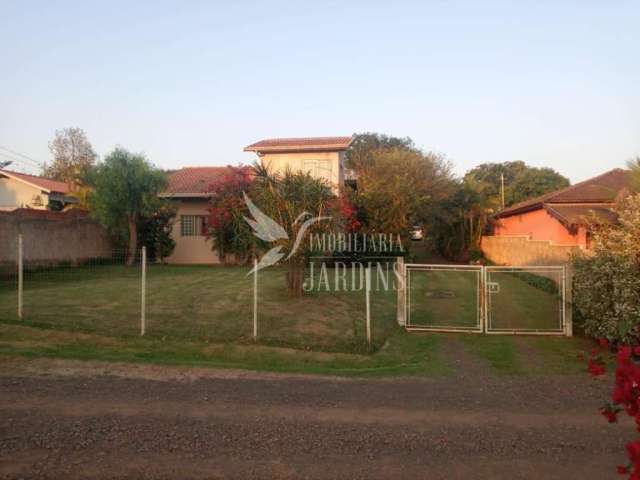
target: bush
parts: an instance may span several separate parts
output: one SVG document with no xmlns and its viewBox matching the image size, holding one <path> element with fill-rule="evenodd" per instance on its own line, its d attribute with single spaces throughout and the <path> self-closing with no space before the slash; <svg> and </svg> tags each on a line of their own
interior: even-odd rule
<svg viewBox="0 0 640 480">
<path fill-rule="evenodd" d="M 574 306 L 578 315 L 582 320 L 585 334 L 595 338 L 605 338 L 616 343 L 632 345 L 638 344 L 640 340 L 640 194 L 626 198 L 618 207 L 619 223 L 615 225 L 596 228 L 593 235 L 594 246 L 593 255 L 580 254 L 573 258 L 574 273 L 573 296 Z"/>
</svg>

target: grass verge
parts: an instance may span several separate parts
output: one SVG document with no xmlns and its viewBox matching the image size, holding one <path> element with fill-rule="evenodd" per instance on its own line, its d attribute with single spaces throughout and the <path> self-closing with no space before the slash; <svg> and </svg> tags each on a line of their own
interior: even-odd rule
<svg viewBox="0 0 640 480">
<path fill-rule="evenodd" d="M 447 374 L 450 370 L 439 354 L 440 337 L 436 335 L 424 336 L 413 336 L 401 331 L 394 334 L 380 350 L 370 355 L 306 351 L 262 345 L 215 344 L 211 343 L 180 341 L 167 341 L 154 338 L 117 338 L 88 333 L 69 332 L 9 324 L 0 324 L 0 354 L 12 356 L 60 358 L 66 359 L 135 362 L 175 365 L 205 366 L 219 368 L 236 368 L 263 371 L 349 376 L 398 376 L 402 375 L 435 376 Z"/>
</svg>

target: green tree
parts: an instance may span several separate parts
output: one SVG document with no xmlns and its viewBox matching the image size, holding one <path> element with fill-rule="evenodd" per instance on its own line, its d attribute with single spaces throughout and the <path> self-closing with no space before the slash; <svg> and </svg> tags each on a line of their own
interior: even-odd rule
<svg viewBox="0 0 640 480">
<path fill-rule="evenodd" d="M 487 163 L 479 165 L 465 173 L 464 180 L 469 184 L 473 184 L 479 193 L 488 198 L 488 203 L 499 208 L 502 203 L 502 176 L 504 176 L 504 190 L 505 208 L 514 204 L 570 185 L 569 180 L 550 168 L 541 168 L 528 166 L 524 161 L 514 161 L 501 163 Z"/>
<path fill-rule="evenodd" d="M 357 171 L 371 164 L 373 157 L 373 153 L 382 149 L 393 149 L 406 150 L 414 152 L 418 151 L 410 137 L 396 137 L 384 134 L 367 132 L 367 133 L 356 134 L 349 148 L 346 153 L 346 166 Z"/>
<path fill-rule="evenodd" d="M 171 235 L 175 221 L 177 211 L 176 207 L 167 201 L 158 199 L 158 204 L 150 215 L 145 216 L 140 219 L 138 227 L 138 244 L 147 247 L 147 255 L 150 260 L 157 260 L 163 262 L 165 258 L 169 256 L 174 249 L 176 244 Z"/>
<path fill-rule="evenodd" d="M 116 148 L 96 168 L 92 176 L 95 189 L 91 198 L 92 209 L 99 220 L 113 232 L 122 238 L 128 238 L 128 252 L 127 265 L 133 264 L 137 248 L 137 231 L 139 219 L 150 215 L 158 209 L 160 201 L 157 196 L 160 191 L 166 187 L 166 178 L 162 171 L 156 168 L 142 154 L 134 154 L 122 148 Z"/>
<path fill-rule="evenodd" d="M 355 203 L 363 212 L 363 230 L 373 233 L 399 234 L 406 239 L 413 224 L 417 223 L 430 225 L 439 203 L 451 194 L 453 178 L 450 169 L 450 165 L 439 155 L 432 153 L 422 153 L 421 151 L 404 147 L 374 149 L 368 153 L 366 164 L 361 164 L 358 173 L 358 185 Z"/>
</svg>

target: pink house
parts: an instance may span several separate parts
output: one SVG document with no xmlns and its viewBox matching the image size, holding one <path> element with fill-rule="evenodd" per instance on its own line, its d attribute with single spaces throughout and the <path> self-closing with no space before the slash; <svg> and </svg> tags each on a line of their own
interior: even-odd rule
<svg viewBox="0 0 640 480">
<path fill-rule="evenodd" d="M 571 251 L 577 249 L 588 250 L 590 246 L 590 225 L 616 222 L 614 207 L 617 199 L 627 191 L 629 186 L 629 172 L 621 169 L 614 169 L 596 177 L 557 191 L 513 205 L 495 216 L 496 223 L 492 235 L 483 237 L 482 246 L 485 256 L 496 263 L 509 264 L 527 264 L 546 263 L 566 260 Z"/>
<path fill-rule="evenodd" d="M 496 215 L 495 236 L 526 235 L 532 240 L 547 240 L 557 245 L 589 247 L 588 225 L 594 223 L 610 223 L 615 220 L 614 205 L 621 192 L 627 189 L 629 184 L 628 176 L 630 172 L 620 169 L 615 169 L 593 178 L 563 189 L 511 206 Z"/>
</svg>

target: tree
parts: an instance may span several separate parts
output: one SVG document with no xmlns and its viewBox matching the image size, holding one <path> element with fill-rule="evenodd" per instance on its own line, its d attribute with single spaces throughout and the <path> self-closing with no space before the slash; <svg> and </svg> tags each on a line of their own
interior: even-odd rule
<svg viewBox="0 0 640 480">
<path fill-rule="evenodd" d="M 128 237 L 128 253 L 127 264 L 132 265 L 134 261 L 137 247 L 137 233 L 138 223 L 142 217 L 150 215 L 159 208 L 160 201 L 156 195 L 166 186 L 166 178 L 163 172 L 155 167 L 141 154 L 133 154 L 122 148 L 116 148 L 97 167 L 93 175 L 95 190 L 91 198 L 91 203 L 95 214 L 102 223 L 122 238 Z"/>
<path fill-rule="evenodd" d="M 439 202 L 448 196 L 451 189 L 452 177 L 449 164 L 439 155 L 432 153 L 425 153 L 402 146 L 373 150 L 368 153 L 366 164 L 360 164 L 358 175 L 358 187 L 355 199 L 356 205 L 363 210 L 363 230 L 373 233 L 398 234 L 404 238 L 408 236 L 411 226 L 415 223 L 431 224 L 433 214 Z"/>
<path fill-rule="evenodd" d="M 158 204 L 150 215 L 145 216 L 140 219 L 138 229 L 138 243 L 147 248 L 147 257 L 152 260 L 158 260 L 162 262 L 170 255 L 175 247 L 176 243 L 171 236 L 177 212 L 176 207 L 169 202 L 158 199 Z"/>
<path fill-rule="evenodd" d="M 502 176 L 504 174 L 504 186 L 505 208 L 514 204 L 570 185 L 569 180 L 550 168 L 540 168 L 528 166 L 524 161 L 513 161 L 511 162 L 481 164 L 467 172 L 464 177 L 465 182 L 473 184 L 479 193 L 488 198 L 489 203 L 499 208 L 502 203 L 501 194 Z"/>
<path fill-rule="evenodd" d="M 56 130 L 54 139 L 49 144 L 49 148 L 53 156 L 53 162 L 49 165 L 44 165 L 44 176 L 53 179 L 65 182 L 75 190 L 80 186 L 85 184 L 85 180 L 89 169 L 95 165 L 97 159 L 97 155 L 83 130 L 79 128 L 67 128 L 60 130 Z"/>
<path fill-rule="evenodd" d="M 305 239 L 308 234 L 327 232 L 331 226 L 330 219 L 320 217 L 332 217 L 335 200 L 330 187 L 324 180 L 312 177 L 309 173 L 287 170 L 281 174 L 274 174 L 260 164 L 254 165 L 255 175 L 249 197 L 259 209 L 281 227 L 282 232 L 265 247 L 270 249 L 265 256 L 272 254 L 280 256 L 287 265 L 286 283 L 290 294 L 294 296 L 302 296 L 305 268 L 309 254 L 309 246 Z"/>
<path fill-rule="evenodd" d="M 627 166 L 631 172 L 631 188 L 636 192 L 640 192 L 640 157 L 636 157 L 636 158 L 627 162 Z"/>
<path fill-rule="evenodd" d="M 393 149 L 406 150 L 416 152 L 418 151 L 410 137 L 396 137 L 384 134 L 367 132 L 369 133 L 356 134 L 355 137 L 346 153 L 346 161 L 347 167 L 358 171 L 371 163 L 374 152 L 383 149 Z"/>
</svg>

